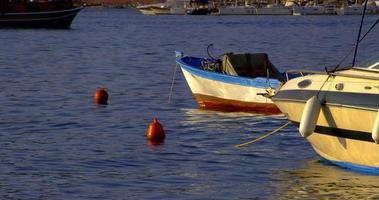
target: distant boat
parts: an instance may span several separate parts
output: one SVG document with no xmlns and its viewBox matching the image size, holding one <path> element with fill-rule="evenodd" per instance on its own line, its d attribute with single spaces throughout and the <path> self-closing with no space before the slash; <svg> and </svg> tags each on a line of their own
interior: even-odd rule
<svg viewBox="0 0 379 200">
<path fill-rule="evenodd" d="M 200 107 L 206 109 L 230 112 L 234 112 L 238 111 L 271 114 L 281 113 L 269 98 L 265 97 L 267 93 L 267 89 L 278 88 L 280 84 L 287 79 L 271 64 L 266 53 L 249 54 L 225 54 L 222 60 L 184 56 L 182 52 L 177 52 L 177 57 L 176 61 L 180 66 L 188 84 Z"/>
<path fill-rule="evenodd" d="M 217 12 L 212 12 L 212 15 L 252 15 L 256 13 L 256 8 L 252 6 L 239 6 L 229 5 L 231 6 L 227 6 L 217 7 L 219 8 L 215 11 Z"/>
<path fill-rule="evenodd" d="M 293 9 L 293 15 L 323 15 L 325 12 L 325 7 L 323 6 L 318 5 L 314 5 L 312 6 L 294 6 Z"/>
<path fill-rule="evenodd" d="M 169 4 L 169 2 L 165 2 L 163 3 L 149 4 L 145 5 L 137 6 L 137 8 L 142 14 L 147 15 L 166 15 L 171 14 L 171 10 L 170 12 L 171 7 Z"/>
<path fill-rule="evenodd" d="M 364 9 L 363 5 L 358 4 L 354 4 L 352 5 L 344 6 L 342 7 L 337 9 L 337 14 L 340 15 L 361 15 L 363 12 L 363 7 Z"/>
<path fill-rule="evenodd" d="M 235 2 L 231 3 L 226 3 L 226 2 L 217 6 L 217 9 L 213 10 L 215 11 L 210 14 L 214 15 L 252 15 L 256 13 L 256 8 L 255 6 L 247 5 L 242 5 L 240 4 L 242 3 L 237 0 Z"/>
<path fill-rule="evenodd" d="M 321 5 L 318 4 L 318 0 L 315 0 L 313 4 L 299 5 L 293 7 L 293 15 L 321 15 L 325 14 L 325 6 Z M 329 8 L 328 11 L 329 13 Z"/>
<path fill-rule="evenodd" d="M 187 4 L 185 10 L 187 15 L 207 15 L 211 13 L 211 8 L 210 10 L 209 5 L 208 0 L 190 0 L 188 6 Z"/>
<path fill-rule="evenodd" d="M 83 6 L 76 7 L 71 0 L 39 1 L 41 0 L 27 1 L 9 1 L 1 0 L 0 5 L 0 27 L 30 28 L 69 28 L 73 20 L 79 11 L 83 9 Z"/>
<path fill-rule="evenodd" d="M 292 9 L 291 7 L 286 7 L 278 3 L 276 4 L 268 4 L 268 5 L 264 7 L 260 7 L 256 8 L 256 14 L 259 15 L 292 15 L 293 10 Z"/>
<path fill-rule="evenodd" d="M 169 0 L 171 3 L 171 7 L 170 11 L 172 15 L 184 15 L 186 11 L 184 7 L 185 3 L 189 1 L 187 0 Z"/>
<path fill-rule="evenodd" d="M 149 4 L 145 5 L 137 6 L 137 8 L 142 14 L 147 15 L 184 15 L 185 13 L 184 5 L 185 5 L 186 0 L 167 0 L 166 2 L 162 3 Z"/>
<path fill-rule="evenodd" d="M 363 12 L 364 6 L 360 4 L 356 1 L 355 4 L 351 5 L 346 5 L 342 7 L 337 9 L 337 14 L 340 15 L 361 15 Z M 366 10 L 366 14 L 379 14 L 378 11 L 378 7 L 376 3 L 372 1 L 368 3 Z"/>
</svg>

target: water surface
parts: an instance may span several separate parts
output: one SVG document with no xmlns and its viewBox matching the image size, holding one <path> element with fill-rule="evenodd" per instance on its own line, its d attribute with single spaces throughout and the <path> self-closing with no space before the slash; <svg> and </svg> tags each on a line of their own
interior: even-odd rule
<svg viewBox="0 0 379 200">
<path fill-rule="evenodd" d="M 167 102 L 175 65 L 174 50 L 181 50 L 190 55 L 205 56 L 206 45 L 214 43 L 213 54 L 217 55 L 227 52 L 267 52 L 273 63 L 280 69 L 302 68 L 319 70 L 338 63 L 355 42 L 360 16 L 144 16 L 132 9 L 94 9 L 86 8 L 76 18 L 70 30 L 0 29 L 0 83 L 2 87 L 0 98 L 0 199 L 250 199 L 337 198 L 341 199 L 377 197 L 378 186 L 375 177 L 349 171 L 332 165 L 322 160 L 305 140 L 300 137 L 295 127 L 291 126 L 274 136 L 246 148 L 238 149 L 233 146 L 248 141 L 270 131 L 287 122 L 283 115 L 266 116 L 242 113 L 227 113 L 199 110 L 181 72 L 177 72 L 171 104 Z M 151 146 L 146 142 L 145 131 L 154 116 L 165 126 L 167 137 L 163 145 Z M 378 53 L 378 28 L 361 45 L 357 61 Z M 97 106 L 93 104 L 92 96 L 97 87 L 109 88 L 110 100 L 108 106 Z M 368 16 L 366 21 L 373 23 L 378 16 Z"/>
</svg>

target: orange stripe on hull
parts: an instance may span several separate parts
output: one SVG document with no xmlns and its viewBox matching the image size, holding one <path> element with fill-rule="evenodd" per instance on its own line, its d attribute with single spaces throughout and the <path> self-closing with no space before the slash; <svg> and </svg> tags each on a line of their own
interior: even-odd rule
<svg viewBox="0 0 379 200">
<path fill-rule="evenodd" d="M 212 110 L 227 112 L 248 112 L 252 113 L 269 114 L 276 114 L 281 113 L 279 109 L 277 108 L 275 104 L 271 103 L 266 103 L 246 102 L 234 100 L 224 99 L 216 97 L 199 94 L 194 94 L 195 97 L 200 107 L 205 109 Z"/>
</svg>

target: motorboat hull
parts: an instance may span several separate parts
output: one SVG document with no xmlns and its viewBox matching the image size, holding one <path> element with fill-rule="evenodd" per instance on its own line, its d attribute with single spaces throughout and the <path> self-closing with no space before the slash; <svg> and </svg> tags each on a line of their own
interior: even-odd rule
<svg viewBox="0 0 379 200">
<path fill-rule="evenodd" d="M 279 110 L 271 100 L 262 95 L 266 93 L 267 85 L 267 80 L 263 78 L 252 79 L 243 77 L 231 76 L 219 73 L 202 70 L 199 66 L 190 65 L 180 58 L 177 61 L 181 68 L 185 78 L 200 108 L 211 110 L 215 110 L 227 112 L 247 112 L 267 114 L 276 114 L 281 112 Z M 279 86 L 279 81 L 276 80 L 274 85 L 277 87 Z"/>
<path fill-rule="evenodd" d="M 6 13 L 0 14 L 0 27 L 24 28 L 69 28 L 72 22 L 79 11 L 83 9 L 83 7 L 79 7 L 75 8 L 57 11 L 39 12 L 34 12 L 12 13 Z"/>
<path fill-rule="evenodd" d="M 352 69 L 345 72 L 340 72 L 335 75 L 330 77 L 326 74 L 310 75 L 290 80 L 285 84 L 272 99 L 279 108 L 294 124 L 299 125 L 303 114 L 304 107 L 308 99 L 317 95 L 322 104 L 321 108 L 314 131 L 307 139 L 318 154 L 326 159 L 343 166 L 367 171 L 375 171 L 379 172 L 379 145 L 375 143 L 372 137 L 372 133 L 379 106 L 379 79 L 374 80 L 377 72 L 367 72 Z M 364 77 L 375 77 L 370 80 Z"/>
<path fill-rule="evenodd" d="M 235 6 L 231 6 L 229 7 L 222 7 L 218 8 L 218 12 L 211 14 L 218 15 L 251 15 L 256 14 L 256 8 L 252 7 L 238 6 L 240 7 Z"/>
<path fill-rule="evenodd" d="M 284 7 L 263 7 L 259 8 L 256 8 L 256 15 L 292 15 L 292 8 Z"/>
<path fill-rule="evenodd" d="M 325 12 L 325 7 L 321 6 L 294 6 L 293 9 L 293 15 L 323 15 Z"/>
</svg>

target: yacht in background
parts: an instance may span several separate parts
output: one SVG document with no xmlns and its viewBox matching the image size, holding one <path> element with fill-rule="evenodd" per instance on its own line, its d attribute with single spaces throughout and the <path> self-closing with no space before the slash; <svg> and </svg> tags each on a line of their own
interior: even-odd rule
<svg viewBox="0 0 379 200">
<path fill-rule="evenodd" d="M 248 2 L 240 2 L 237 0 L 235 2 L 231 4 L 231 3 L 224 2 L 220 3 L 216 6 L 215 12 L 210 13 L 213 15 L 249 15 L 256 14 L 256 10 L 255 6 L 253 6 L 246 3 Z"/>
<path fill-rule="evenodd" d="M 214 15 L 252 15 L 256 14 L 256 8 L 252 6 L 221 6 L 219 7 L 218 7 L 217 11 L 212 13 Z"/>
<path fill-rule="evenodd" d="M 183 15 L 185 12 L 184 6 L 186 1 L 184 0 L 169 0 L 163 3 L 147 4 L 148 5 L 137 6 L 137 8 L 142 14 L 147 15 L 168 15 L 172 14 L 177 15 Z"/>
<path fill-rule="evenodd" d="M 163 3 L 150 4 L 139 6 L 137 6 L 137 8 L 142 14 L 147 15 L 151 15 L 166 14 L 170 14 L 170 7 L 167 1 Z"/>
<path fill-rule="evenodd" d="M 318 5 L 318 1 L 316 0 L 315 0 L 313 4 L 307 4 L 303 6 L 304 5 L 294 6 L 293 9 L 293 15 L 321 15 L 325 13 L 325 7 L 321 5 Z"/>
<path fill-rule="evenodd" d="M 286 7 L 281 4 L 277 3 L 275 4 L 268 4 L 268 5 L 264 7 L 260 7 L 256 8 L 256 14 L 259 15 L 291 15 L 293 11 L 291 7 Z"/>
<path fill-rule="evenodd" d="M 346 5 L 342 7 L 337 9 L 337 14 L 340 15 L 361 15 L 363 12 L 364 7 L 362 4 L 358 4 L 357 0 L 354 5 Z M 376 14 L 377 12 L 377 6 L 376 2 L 371 1 L 371 2 L 369 1 L 366 9 L 366 13 L 369 14 Z M 346 2 L 345 4 L 347 4 Z"/>
<path fill-rule="evenodd" d="M 185 5 L 185 14 L 190 15 L 207 15 L 211 13 L 211 7 L 210 9 L 208 0 L 190 0 L 188 4 Z"/>
<path fill-rule="evenodd" d="M 184 6 L 188 0 L 170 0 L 171 4 L 171 6 L 170 11 L 172 15 L 183 15 L 185 14 L 185 10 Z"/>
</svg>

